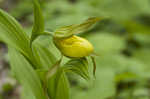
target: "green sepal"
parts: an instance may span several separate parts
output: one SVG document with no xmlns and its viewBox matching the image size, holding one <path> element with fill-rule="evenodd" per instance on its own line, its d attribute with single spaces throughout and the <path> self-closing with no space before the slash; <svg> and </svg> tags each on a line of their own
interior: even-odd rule
<svg viewBox="0 0 150 99">
<path fill-rule="evenodd" d="M 57 29 L 56 30 L 54 36 L 59 38 L 63 38 L 71 36 L 74 34 L 75 34 L 87 31 L 90 27 L 91 28 L 92 25 L 99 21 L 103 19 L 104 18 L 98 17 L 90 17 L 92 18 L 88 18 L 87 20 L 80 24 L 75 24 L 67 26 L 61 27 Z"/>
<path fill-rule="evenodd" d="M 67 62 L 64 67 L 65 71 L 68 72 L 72 72 L 77 74 L 86 80 L 89 80 L 90 78 L 89 73 L 88 62 L 86 58 L 81 58 L 77 59 L 72 59 Z"/>
</svg>

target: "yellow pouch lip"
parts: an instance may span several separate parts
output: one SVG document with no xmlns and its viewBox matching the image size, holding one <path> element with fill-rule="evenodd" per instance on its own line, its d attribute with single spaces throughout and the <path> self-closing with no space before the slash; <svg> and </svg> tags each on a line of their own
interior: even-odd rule
<svg viewBox="0 0 150 99">
<path fill-rule="evenodd" d="M 61 39 L 55 38 L 54 37 L 54 42 L 56 46 L 61 52 L 64 56 L 71 57 L 79 58 L 83 57 L 88 56 L 92 53 L 94 49 L 92 44 L 87 40 L 81 37 L 73 35 L 73 36 L 66 38 Z"/>
</svg>

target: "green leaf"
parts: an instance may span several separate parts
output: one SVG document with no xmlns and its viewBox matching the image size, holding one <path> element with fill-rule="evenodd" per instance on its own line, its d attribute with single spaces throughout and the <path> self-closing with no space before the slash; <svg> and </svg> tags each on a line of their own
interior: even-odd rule
<svg viewBox="0 0 150 99">
<path fill-rule="evenodd" d="M 20 24 L 11 16 L 2 10 L 0 10 L 0 32 L 1 30 L 0 35 L 0 39 L 9 46 L 11 46 L 16 49 L 24 55 L 35 68 L 39 65 L 36 64 L 39 62 L 36 62 L 31 49 L 30 46 L 30 42 L 29 38 L 25 32 L 24 31 Z"/>
<path fill-rule="evenodd" d="M 64 70 L 62 69 L 60 69 L 60 72 L 59 70 L 56 76 L 57 79 L 56 80 L 57 85 L 56 88 L 56 94 L 54 99 L 69 99 L 69 83 Z"/>
<path fill-rule="evenodd" d="M 129 33 L 139 33 L 146 34 L 150 34 L 150 31 L 149 26 L 144 25 L 138 22 L 131 20 L 127 20 L 129 21 L 125 21 L 122 23 L 125 27 Z"/>
<path fill-rule="evenodd" d="M 40 62 L 39 66 L 40 64 L 42 68 L 46 69 L 50 68 L 54 63 L 55 65 L 56 59 L 56 58 L 50 50 L 43 45 L 38 43 L 34 43 L 36 44 L 33 44 L 33 49 L 34 55 L 36 58 L 36 60 Z"/>
<path fill-rule="evenodd" d="M 21 99 L 36 99 L 34 95 L 33 96 L 32 91 L 25 87 L 23 87 L 21 94 Z"/>
<path fill-rule="evenodd" d="M 36 70 L 42 82 L 45 79 L 48 69 L 56 63 L 57 59 L 53 54 L 52 52 L 51 54 L 51 49 L 53 49 L 54 45 L 53 47 L 51 43 L 50 45 L 51 40 L 52 39 L 46 36 L 42 36 L 34 42 L 33 47 L 33 51 L 36 58 L 37 58 L 38 56 L 39 60 L 43 66 L 43 69 L 40 69 Z M 56 94 L 57 92 L 57 96 L 58 98 L 60 94 L 64 95 L 64 99 L 68 99 L 69 95 L 69 88 L 68 90 L 69 85 L 67 78 L 63 72 L 65 71 L 62 70 L 58 70 L 58 72 L 57 72 L 51 77 L 50 78 L 48 81 L 47 85 L 48 89 L 48 93 L 51 99 L 55 99 Z M 59 85 L 61 86 L 59 88 L 58 85 Z M 63 89 L 63 88 L 67 88 L 68 89 Z M 64 91 L 60 91 L 60 89 L 62 90 Z M 65 78 L 65 82 L 64 80 Z M 63 84 L 61 85 L 59 84 Z M 68 87 L 66 87 L 67 85 Z"/>
<path fill-rule="evenodd" d="M 87 31 L 90 27 L 98 21 L 102 19 L 102 18 L 97 17 L 93 17 L 86 20 L 86 21 L 80 24 L 77 24 L 66 26 L 56 29 L 54 37 L 55 36 L 56 37 L 61 37 L 59 38 L 64 37 L 68 37 L 74 34 L 83 32 Z"/>
<path fill-rule="evenodd" d="M 103 99 L 108 99 L 106 98 L 111 97 L 115 95 L 116 89 L 115 83 L 114 80 L 115 74 L 113 70 L 109 69 L 101 69 L 101 70 L 99 69 L 97 73 L 97 75 L 100 75 L 96 78 L 94 86 L 94 88 L 88 93 L 92 95 L 91 96 L 95 97 L 95 99 L 100 99 L 98 98 Z M 100 93 L 97 93 L 98 92 Z"/>
<path fill-rule="evenodd" d="M 147 48 L 142 48 L 144 49 L 139 49 L 133 52 L 133 57 L 138 60 L 147 65 L 148 68 L 149 68 L 150 64 L 150 60 L 149 62 L 150 56 L 150 50 Z M 148 69 L 148 70 L 149 70 L 149 69 Z"/>
<path fill-rule="evenodd" d="M 108 99 L 113 96 L 114 96 L 116 91 L 114 90 L 116 90 L 115 81 L 114 79 L 115 75 L 114 71 L 108 68 L 107 69 L 101 68 L 102 69 L 98 68 L 97 71 L 98 71 L 97 74 L 96 79 L 94 81 L 88 82 L 84 83 L 86 82 L 83 82 L 83 79 L 80 79 L 79 85 L 80 83 L 81 88 L 87 88 L 87 90 L 82 90 L 80 89 L 79 91 L 79 86 L 76 87 L 76 89 L 71 88 L 73 89 L 71 90 L 72 94 L 72 98 L 70 99 Z"/>
<path fill-rule="evenodd" d="M 48 91 L 50 98 L 55 99 L 69 99 L 69 83 L 64 70 L 63 68 L 59 68 L 56 74 L 49 79 L 48 84 Z"/>
<path fill-rule="evenodd" d="M 84 79 L 89 80 L 90 77 L 89 76 L 88 68 L 89 70 L 88 66 L 88 62 L 86 58 L 81 58 L 79 59 L 73 59 L 69 61 L 65 64 L 65 67 L 64 67 L 66 71 L 71 72 L 73 72 L 79 75 L 84 78 Z"/>
<path fill-rule="evenodd" d="M 16 50 L 10 47 L 9 48 L 9 52 L 10 58 L 11 68 L 16 77 L 24 88 L 26 88 L 30 91 L 28 92 L 32 92 L 33 96 L 37 99 L 46 99 L 46 97 L 43 89 L 39 78 L 38 76 L 32 67 L 22 55 Z"/>
<path fill-rule="evenodd" d="M 36 71 L 38 75 L 38 76 L 43 83 L 45 80 L 46 75 L 48 71 L 48 69 L 37 69 Z"/>
<path fill-rule="evenodd" d="M 93 45 L 94 46 L 94 50 L 98 55 L 102 56 L 108 54 L 120 53 L 121 51 L 125 49 L 126 45 L 125 39 L 119 36 L 111 34 L 112 33 L 104 32 L 95 32 L 95 33 L 88 35 L 87 38 Z M 116 44 L 118 45 L 114 47 L 115 44 Z"/>
<path fill-rule="evenodd" d="M 40 5 L 38 1 L 39 0 L 33 0 L 34 10 L 34 23 L 31 37 L 31 41 L 30 41 L 32 44 L 32 40 L 33 41 L 40 35 L 44 33 L 44 20 L 43 15 L 41 10 Z"/>
<path fill-rule="evenodd" d="M 1 30 L 0 35 L 0 39 L 7 44 L 12 46 L 18 50 L 25 55 L 28 56 L 27 54 L 30 53 L 29 38 L 26 34 L 23 29 L 20 25 L 15 19 L 5 12 L 0 9 L 0 32 Z"/>
</svg>

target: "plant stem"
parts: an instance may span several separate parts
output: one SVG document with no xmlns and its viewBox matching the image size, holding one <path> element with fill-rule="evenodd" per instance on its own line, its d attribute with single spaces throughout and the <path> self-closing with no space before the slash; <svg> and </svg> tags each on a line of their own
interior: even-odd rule
<svg viewBox="0 0 150 99">
<path fill-rule="evenodd" d="M 49 69 L 45 77 L 45 80 L 43 82 L 44 89 L 47 99 L 51 99 L 50 98 L 47 92 L 47 86 L 49 78 L 53 76 L 57 71 L 60 66 L 60 64 L 63 58 L 63 55 L 61 55 L 61 58 Z"/>
</svg>

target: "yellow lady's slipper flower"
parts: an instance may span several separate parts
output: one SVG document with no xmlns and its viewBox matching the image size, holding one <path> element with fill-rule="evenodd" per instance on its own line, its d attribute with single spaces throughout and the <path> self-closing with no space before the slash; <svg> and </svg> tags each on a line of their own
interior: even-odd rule
<svg viewBox="0 0 150 99">
<path fill-rule="evenodd" d="M 55 38 L 54 36 L 54 42 L 56 46 L 61 52 L 63 55 L 68 57 L 75 58 L 79 58 L 84 57 L 90 55 L 93 51 L 94 49 L 91 43 L 87 40 L 81 37 L 73 35 L 73 36 L 65 38 L 60 38 L 62 39 L 58 38 Z"/>
<path fill-rule="evenodd" d="M 56 46 L 64 56 L 66 56 L 70 58 L 82 58 L 87 56 L 91 56 L 91 57 L 93 64 L 93 74 L 95 77 L 96 67 L 95 58 L 92 56 L 94 49 L 91 43 L 87 40 L 81 37 L 74 35 L 76 34 L 87 31 L 91 26 L 101 19 L 102 18 L 97 17 L 93 17 L 86 20 L 86 21 L 80 24 L 76 24 L 67 26 L 61 27 L 55 30 L 53 38 L 54 43 Z M 61 57 L 60 61 L 62 59 Z"/>
</svg>

